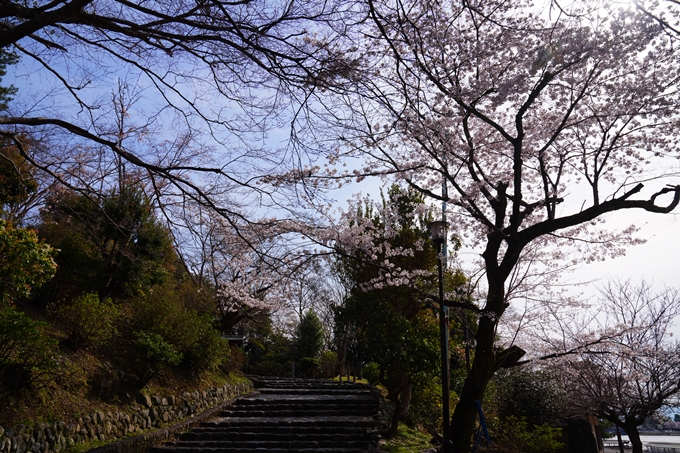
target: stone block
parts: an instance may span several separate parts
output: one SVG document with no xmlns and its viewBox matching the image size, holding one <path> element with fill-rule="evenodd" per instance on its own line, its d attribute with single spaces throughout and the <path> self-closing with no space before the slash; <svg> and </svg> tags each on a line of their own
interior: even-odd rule
<svg viewBox="0 0 680 453">
<path fill-rule="evenodd" d="M 153 403 L 151 398 L 149 395 L 143 394 L 142 395 L 141 393 L 137 395 L 137 401 L 144 406 L 148 408 L 150 408 L 151 407 Z"/>
<path fill-rule="evenodd" d="M 23 438 L 19 436 L 15 438 L 15 446 L 14 451 L 17 453 L 26 453 L 27 451 L 27 446 Z"/>
</svg>

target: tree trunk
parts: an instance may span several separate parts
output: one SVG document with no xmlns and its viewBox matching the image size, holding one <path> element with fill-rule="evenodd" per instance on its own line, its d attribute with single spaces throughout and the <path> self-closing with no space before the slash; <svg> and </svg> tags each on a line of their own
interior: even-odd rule
<svg viewBox="0 0 680 453">
<path fill-rule="evenodd" d="M 409 382 L 402 390 L 400 394 L 400 398 L 402 406 L 402 409 L 400 417 L 400 421 L 404 424 L 407 420 L 408 412 L 410 407 L 410 403 L 412 395 L 412 384 Z"/>
<path fill-rule="evenodd" d="M 397 398 L 395 402 L 395 409 L 392 418 L 390 426 L 385 437 L 388 439 L 392 439 L 396 436 L 398 429 L 399 421 L 401 417 L 402 411 L 402 406 L 401 401 Z"/>
<path fill-rule="evenodd" d="M 495 323 L 488 318 L 480 319 L 474 358 L 471 369 L 466 378 L 461 392 L 459 401 L 456 406 L 451 421 L 451 434 L 454 453 L 469 453 L 471 440 L 474 434 L 477 415 L 476 401 L 483 399 L 484 391 L 494 372 L 495 356 L 493 347 L 495 335 Z"/>
<path fill-rule="evenodd" d="M 638 430 L 636 425 L 631 424 L 627 424 L 623 426 L 623 427 L 627 434 L 631 444 L 632 448 L 632 453 L 643 453 L 643 447 Z"/>
<path fill-rule="evenodd" d="M 488 290 L 485 310 L 487 315 L 480 317 L 476 338 L 476 344 L 472 366 L 466 377 L 460 397 L 451 418 L 451 434 L 454 453 L 468 453 L 475 430 L 477 415 L 476 401 L 482 401 L 486 387 L 497 369 L 495 345 L 497 323 L 505 310 L 504 301 L 505 290 L 504 285 L 505 279 L 495 263 L 496 252 L 485 254 L 487 273 Z"/>
<path fill-rule="evenodd" d="M 386 435 L 387 438 L 393 438 L 397 433 L 399 422 L 404 422 L 409 408 L 412 392 L 412 385 L 409 378 L 406 376 L 402 376 L 401 380 L 402 384 L 401 388 L 393 399 L 395 403 L 395 410 L 391 420 L 391 424 Z"/>
</svg>

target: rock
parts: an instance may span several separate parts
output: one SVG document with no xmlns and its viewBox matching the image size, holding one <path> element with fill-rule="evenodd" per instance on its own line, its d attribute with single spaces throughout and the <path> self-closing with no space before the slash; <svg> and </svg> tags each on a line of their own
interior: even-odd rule
<svg viewBox="0 0 680 453">
<path fill-rule="evenodd" d="M 26 453 L 27 449 L 26 443 L 22 437 L 18 437 L 16 443 L 16 453 Z"/>
<path fill-rule="evenodd" d="M 149 408 L 152 406 L 152 400 L 150 396 L 145 394 L 139 393 L 137 396 L 137 401 L 141 404 Z"/>
</svg>

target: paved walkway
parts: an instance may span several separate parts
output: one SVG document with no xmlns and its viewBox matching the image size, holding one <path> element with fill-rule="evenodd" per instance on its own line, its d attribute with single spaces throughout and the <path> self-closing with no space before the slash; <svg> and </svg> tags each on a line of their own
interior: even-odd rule
<svg viewBox="0 0 680 453">
<path fill-rule="evenodd" d="M 216 418 L 182 435 L 179 440 L 152 449 L 150 453 L 239 453 L 244 452 L 289 453 L 360 453 L 376 451 L 380 435 L 379 426 L 381 419 L 380 409 L 381 399 L 376 391 L 365 385 L 316 380 L 255 378 L 254 382 L 257 392 L 240 398 Z"/>
</svg>

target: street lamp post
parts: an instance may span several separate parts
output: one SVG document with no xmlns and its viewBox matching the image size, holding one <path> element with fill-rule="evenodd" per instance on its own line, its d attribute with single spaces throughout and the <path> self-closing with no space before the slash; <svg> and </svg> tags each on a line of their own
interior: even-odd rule
<svg viewBox="0 0 680 453">
<path fill-rule="evenodd" d="M 443 436 L 442 453 L 452 453 L 453 449 L 451 438 L 451 430 L 449 416 L 449 387 L 450 383 L 449 374 L 449 353 L 448 336 L 449 332 L 448 319 L 444 304 L 443 277 L 443 262 L 442 247 L 447 239 L 447 223 L 443 221 L 436 221 L 429 224 L 431 238 L 437 247 L 438 278 L 439 290 L 439 300 L 440 336 L 441 358 L 441 372 L 442 388 Z"/>
</svg>

